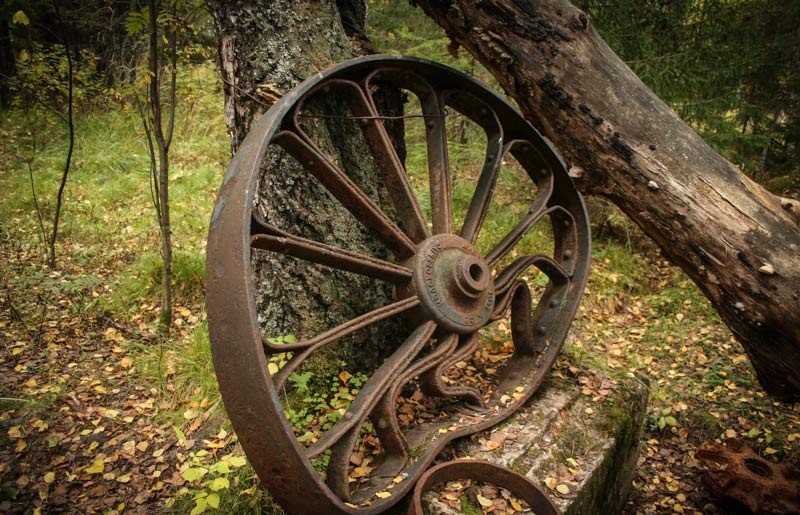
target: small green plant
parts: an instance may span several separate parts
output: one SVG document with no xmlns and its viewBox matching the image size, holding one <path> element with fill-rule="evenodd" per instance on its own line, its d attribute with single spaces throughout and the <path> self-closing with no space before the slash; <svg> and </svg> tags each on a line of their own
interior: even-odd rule
<svg viewBox="0 0 800 515">
<path fill-rule="evenodd" d="M 188 464 L 181 473 L 184 480 L 191 484 L 189 491 L 192 495 L 195 504 L 190 513 L 194 515 L 203 513 L 209 509 L 219 509 L 221 502 L 221 496 L 231 488 L 231 476 L 234 470 L 246 465 L 246 459 L 242 456 L 228 454 L 209 464 L 210 453 L 204 449 L 199 451 L 190 453 Z"/>
<path fill-rule="evenodd" d="M 269 359 L 268 367 L 270 374 L 274 375 L 292 358 L 293 354 L 291 351 L 286 353 L 281 353 L 273 355 Z M 268 342 L 274 345 L 278 345 L 295 343 L 299 340 L 293 335 L 284 335 L 267 338 Z M 293 377 L 296 374 L 292 374 Z M 292 380 L 290 375 L 290 380 Z"/>
</svg>

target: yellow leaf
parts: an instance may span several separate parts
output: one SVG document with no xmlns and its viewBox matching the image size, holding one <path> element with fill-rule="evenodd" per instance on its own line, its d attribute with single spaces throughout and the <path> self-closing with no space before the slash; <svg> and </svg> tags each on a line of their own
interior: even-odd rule
<svg viewBox="0 0 800 515">
<path fill-rule="evenodd" d="M 116 478 L 117 482 L 123 483 L 127 483 L 130 482 L 131 478 L 131 474 L 125 474 Z"/>
<path fill-rule="evenodd" d="M 521 504 L 514 499 L 510 499 L 510 503 L 512 507 L 514 510 L 519 512 L 523 511 Z"/>
<path fill-rule="evenodd" d="M 389 498 L 391 495 L 391 493 L 384 491 L 383 491 L 375 494 L 377 498 L 384 499 Z"/>
<path fill-rule="evenodd" d="M 10 438 L 17 439 L 22 437 L 22 433 L 21 429 L 22 429 L 20 425 L 14 425 L 16 426 L 12 426 L 8 431 L 8 434 Z"/>
<path fill-rule="evenodd" d="M 338 376 L 341 381 L 346 384 L 352 376 L 345 370 L 344 370 L 340 372 Z"/>
<path fill-rule="evenodd" d="M 190 515 L 198 515 L 206 511 L 207 504 L 207 498 L 200 498 L 196 500 L 195 507 L 191 510 Z"/>
<path fill-rule="evenodd" d="M 493 502 L 489 499 L 479 494 L 477 494 L 477 499 L 480 505 L 484 507 L 488 507 L 493 505 Z"/>
<path fill-rule="evenodd" d="M 48 484 L 52 483 L 55 479 L 55 473 L 51 471 L 52 472 L 47 472 L 44 476 L 44 482 Z"/>
<path fill-rule="evenodd" d="M 778 452 L 776 449 L 769 447 L 768 447 L 764 450 L 764 454 L 767 455 L 769 455 L 774 454 Z"/>
<path fill-rule="evenodd" d="M 15 452 L 19 453 L 25 450 L 28 446 L 26 442 L 24 440 L 20 439 L 21 440 L 18 440 L 16 445 L 15 448 Z"/>
<path fill-rule="evenodd" d="M 212 493 L 208 495 L 207 500 L 208 506 L 212 507 L 212 508 L 216 509 L 218 508 L 220 503 L 220 499 L 219 495 L 215 493 Z"/>
<path fill-rule="evenodd" d="M 90 474 L 99 474 L 104 472 L 105 467 L 104 463 L 102 459 L 97 459 L 89 466 L 84 470 Z"/>
<path fill-rule="evenodd" d="M 556 486 L 556 491 L 563 495 L 569 494 L 570 492 L 570 488 L 565 484 L 560 484 Z"/>
<path fill-rule="evenodd" d="M 555 489 L 557 482 L 555 478 L 549 477 L 544 480 L 545 485 L 550 489 Z"/>
<path fill-rule="evenodd" d="M 19 10 L 14 13 L 12 17 L 12 24 L 29 25 L 29 19 L 23 11 Z"/>
</svg>

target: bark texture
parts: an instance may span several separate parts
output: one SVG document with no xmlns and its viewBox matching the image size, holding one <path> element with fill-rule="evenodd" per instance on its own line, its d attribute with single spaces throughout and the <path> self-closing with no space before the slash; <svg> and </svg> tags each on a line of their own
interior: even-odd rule
<svg viewBox="0 0 800 515">
<path fill-rule="evenodd" d="M 742 174 L 738 168 L 715 152 L 632 72 L 601 39 L 585 14 L 565 0 L 416 0 L 423 10 L 445 29 L 451 39 L 468 50 L 490 70 L 528 118 L 560 150 L 570 166 L 573 177 L 584 193 L 604 196 L 619 207 L 659 244 L 666 256 L 685 271 L 704 292 L 745 349 L 765 390 L 778 400 L 800 401 L 800 203 L 774 196 Z"/>
<path fill-rule="evenodd" d="M 255 1 L 238 2 L 216 1 L 209 3 L 219 41 L 219 58 L 225 93 L 225 117 L 230 131 L 233 151 L 239 146 L 255 120 L 286 92 L 301 81 L 332 64 L 357 56 L 365 51 L 364 24 L 365 5 L 359 0 L 280 0 L 264 2 Z M 263 337 L 278 337 L 290 334 L 299 338 L 310 337 L 373 309 L 391 303 L 391 286 L 369 278 L 335 270 L 267 251 L 254 250 L 252 263 L 258 286 L 257 302 Z M 262 168 L 256 212 L 266 221 L 290 233 L 365 254 L 383 257 L 387 254 L 373 236 L 308 173 L 282 150 L 270 147 Z M 378 200 L 387 200 L 386 193 L 378 182 L 374 161 L 356 123 L 316 119 L 304 123 L 304 128 L 324 151 L 368 194 Z M 367 371 L 376 364 L 382 347 L 394 334 L 390 327 L 379 325 L 354 335 L 314 361 L 314 367 L 329 374 L 340 370 L 334 360 L 346 359 L 351 371 L 361 365 Z M 340 104 L 319 99 L 309 103 L 303 112 L 347 115 Z M 378 202 L 386 209 L 389 202 Z"/>
</svg>

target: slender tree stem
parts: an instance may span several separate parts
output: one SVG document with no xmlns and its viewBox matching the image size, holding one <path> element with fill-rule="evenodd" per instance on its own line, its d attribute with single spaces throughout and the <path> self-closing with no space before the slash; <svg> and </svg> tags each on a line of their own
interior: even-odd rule
<svg viewBox="0 0 800 515">
<path fill-rule="evenodd" d="M 48 263 L 51 268 L 56 268 L 56 260 L 55 245 L 57 237 L 64 192 L 70 170 L 72 157 L 74 149 L 75 131 L 73 116 L 73 64 L 69 39 L 62 30 L 63 44 L 65 51 L 68 66 L 67 70 L 68 74 L 68 101 L 67 122 L 69 133 L 69 143 L 66 160 L 57 195 L 53 225 L 51 236 L 49 242 L 49 252 Z M 57 17 L 60 18 L 58 3 L 54 0 L 53 3 Z"/>
</svg>

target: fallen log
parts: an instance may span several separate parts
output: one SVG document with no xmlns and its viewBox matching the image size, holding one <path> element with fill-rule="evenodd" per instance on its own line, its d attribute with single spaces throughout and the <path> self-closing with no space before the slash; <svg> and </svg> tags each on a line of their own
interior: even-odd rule
<svg viewBox="0 0 800 515">
<path fill-rule="evenodd" d="M 661 100 L 616 56 L 594 29 L 586 14 L 565 0 L 415 0 L 446 32 L 454 43 L 466 49 L 493 74 L 531 122 L 556 145 L 570 166 L 574 179 L 584 193 L 605 197 L 616 205 L 662 248 L 663 253 L 698 285 L 747 352 L 762 386 L 771 396 L 784 401 L 800 401 L 800 203 L 772 195 L 711 148 Z"/>
</svg>

